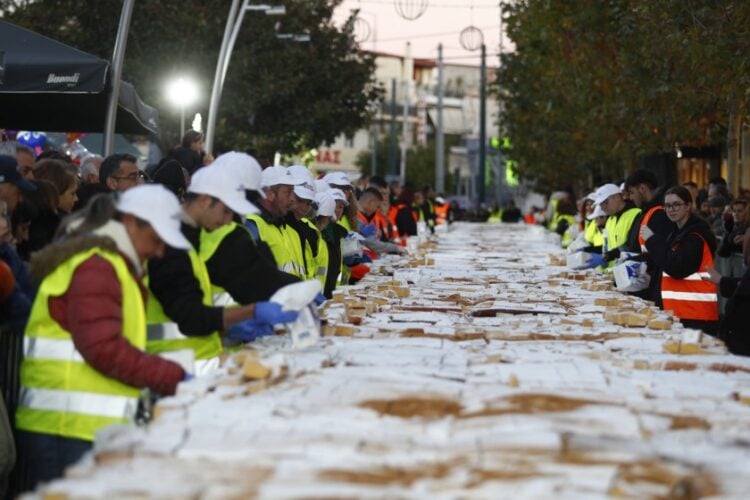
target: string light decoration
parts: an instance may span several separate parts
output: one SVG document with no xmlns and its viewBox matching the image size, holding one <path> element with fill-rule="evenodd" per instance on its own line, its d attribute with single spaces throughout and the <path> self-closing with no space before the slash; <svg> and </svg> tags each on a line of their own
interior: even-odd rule
<svg viewBox="0 0 750 500">
<path fill-rule="evenodd" d="M 361 44 L 367 41 L 371 38 L 373 30 L 369 22 L 361 17 L 358 14 L 354 21 L 354 26 L 353 28 L 355 41 L 359 44 Z"/>
<path fill-rule="evenodd" d="M 424 14 L 429 4 L 429 0 L 394 0 L 395 9 L 399 16 L 407 20 L 416 20 Z"/>
<path fill-rule="evenodd" d="M 480 49 L 484 42 L 483 32 L 477 27 L 472 25 L 467 27 L 461 31 L 459 38 L 461 46 L 466 50 L 473 51 Z"/>
</svg>

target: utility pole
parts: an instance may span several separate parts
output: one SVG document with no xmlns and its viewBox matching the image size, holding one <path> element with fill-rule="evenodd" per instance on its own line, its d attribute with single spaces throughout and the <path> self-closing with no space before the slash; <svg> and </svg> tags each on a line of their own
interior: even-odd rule
<svg viewBox="0 0 750 500">
<path fill-rule="evenodd" d="M 410 88 L 410 82 L 412 75 L 410 74 L 411 64 L 411 55 L 410 42 L 406 42 L 406 53 L 404 61 L 403 77 L 404 91 L 403 117 L 402 130 L 402 140 L 400 164 L 400 182 L 403 186 L 406 181 L 406 161 L 408 142 L 408 124 Z"/>
<path fill-rule="evenodd" d="M 478 203 L 480 207 L 485 201 L 485 180 L 486 152 L 486 60 L 486 45 L 482 43 L 481 50 L 480 83 L 480 100 L 479 155 L 479 160 L 478 183 L 477 189 L 478 197 Z"/>
<path fill-rule="evenodd" d="M 438 65 L 437 88 L 437 119 L 435 141 L 435 172 L 436 184 L 435 188 L 437 193 L 445 193 L 445 170 L 444 147 L 444 126 L 443 119 L 444 77 L 443 54 L 443 44 L 438 44 Z"/>
<path fill-rule="evenodd" d="M 398 175 L 397 162 L 397 146 L 396 123 L 396 99 L 397 85 L 395 77 L 391 83 L 391 113 L 390 136 L 390 168 L 391 174 L 395 176 Z"/>
</svg>

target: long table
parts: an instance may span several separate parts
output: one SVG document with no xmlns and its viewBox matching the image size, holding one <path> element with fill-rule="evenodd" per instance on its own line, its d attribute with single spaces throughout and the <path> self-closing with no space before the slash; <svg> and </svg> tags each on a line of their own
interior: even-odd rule
<svg viewBox="0 0 750 500">
<path fill-rule="evenodd" d="M 154 420 L 146 427 L 113 426 L 98 435 L 94 452 L 68 471 L 66 478 L 42 488 L 36 495 L 60 498 L 500 498 L 543 497 L 600 498 L 606 496 L 695 498 L 714 495 L 746 499 L 750 490 L 750 359 L 729 355 L 721 342 L 683 327 L 647 302 L 613 290 L 610 278 L 566 269 L 556 238 L 539 227 L 507 224 L 456 224 L 436 238 L 423 241 L 411 256 L 381 258 L 361 283 L 341 289 L 321 310 L 324 337 L 313 347 L 295 351 L 287 335 L 263 338 L 228 356 L 222 372 L 181 385 L 177 395 L 158 402 Z"/>
</svg>

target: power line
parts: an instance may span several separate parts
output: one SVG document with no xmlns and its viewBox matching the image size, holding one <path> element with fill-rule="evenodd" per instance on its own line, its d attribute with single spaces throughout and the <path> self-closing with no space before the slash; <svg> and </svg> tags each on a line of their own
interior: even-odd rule
<svg viewBox="0 0 750 500">
<path fill-rule="evenodd" d="M 390 38 L 378 39 L 378 42 L 382 42 L 404 40 L 408 40 L 422 38 L 430 38 L 454 34 L 459 34 L 464 30 L 451 31 L 447 32 L 433 33 L 417 35 L 413 35 L 394 37 Z M 480 29 L 485 29 L 496 28 L 496 25 L 477 27 Z"/>
<path fill-rule="evenodd" d="M 430 3 L 428 8 L 440 8 L 469 9 L 473 8 L 484 9 L 497 9 L 501 7 L 497 3 L 493 5 L 488 4 L 482 5 L 453 4 L 434 4 Z M 357 0 L 357 3 L 367 4 L 371 4 L 386 5 L 394 3 L 388 0 Z M 355 0 L 347 0 L 352 4 Z"/>
</svg>

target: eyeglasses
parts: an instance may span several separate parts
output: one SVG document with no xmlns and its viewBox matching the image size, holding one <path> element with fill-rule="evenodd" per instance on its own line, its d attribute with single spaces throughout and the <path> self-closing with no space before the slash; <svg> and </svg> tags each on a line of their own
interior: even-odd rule
<svg viewBox="0 0 750 500">
<path fill-rule="evenodd" d="M 686 205 L 686 203 L 680 202 L 676 202 L 678 203 L 665 204 L 664 206 L 665 210 L 670 211 L 678 210 L 682 207 Z"/>
<path fill-rule="evenodd" d="M 123 176 L 110 176 L 113 178 L 117 180 L 126 180 L 131 182 L 135 182 L 140 179 L 142 180 L 145 179 L 145 175 L 141 172 L 136 172 Z"/>
</svg>

